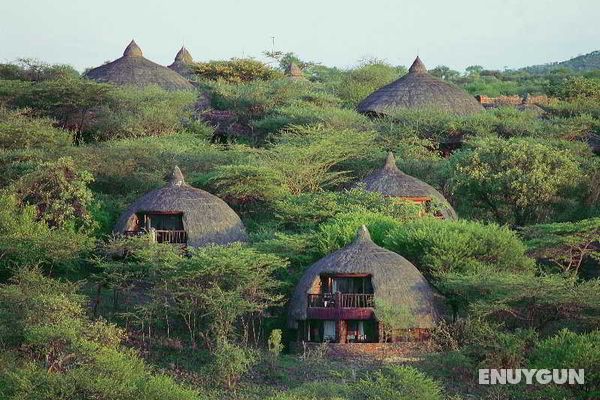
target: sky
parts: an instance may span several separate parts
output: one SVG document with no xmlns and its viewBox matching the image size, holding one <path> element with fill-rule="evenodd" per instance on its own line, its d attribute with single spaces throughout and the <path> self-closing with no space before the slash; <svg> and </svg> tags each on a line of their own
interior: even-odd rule
<svg viewBox="0 0 600 400">
<path fill-rule="evenodd" d="M 470 65 L 480 65 L 492 69 L 512 68 L 563 60 L 600 49 L 600 0 L 311 0 L 296 1 L 276 0 L 102 0 L 93 2 L 88 0 L 0 0 L 0 62 L 12 61 L 22 57 L 31 57 L 51 63 L 69 64 L 81 70 L 118 58 L 132 37 L 141 46 L 145 57 L 161 64 L 170 64 L 183 43 L 197 61 L 249 56 L 264 60 L 262 53 L 273 48 L 273 36 L 276 50 L 296 53 L 301 59 L 344 68 L 354 66 L 361 60 L 373 58 L 381 59 L 395 65 L 410 65 L 417 53 L 429 68 L 442 65 L 461 70 Z"/>
</svg>

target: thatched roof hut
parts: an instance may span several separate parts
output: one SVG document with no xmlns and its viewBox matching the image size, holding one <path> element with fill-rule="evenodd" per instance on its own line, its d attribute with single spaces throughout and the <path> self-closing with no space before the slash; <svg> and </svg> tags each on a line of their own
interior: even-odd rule
<svg viewBox="0 0 600 400">
<path fill-rule="evenodd" d="M 189 51 L 183 46 L 177 53 L 175 57 L 174 62 L 167 67 L 178 73 L 182 76 L 189 79 L 194 76 L 190 65 L 194 62 L 192 57 Z"/>
<path fill-rule="evenodd" d="M 139 228 L 140 215 L 180 215 L 181 230 L 185 232 L 187 238 L 186 245 L 192 247 L 198 247 L 209 244 L 219 244 L 224 245 L 234 242 L 247 241 L 247 234 L 240 218 L 223 200 L 207 192 L 187 184 L 180 169 L 175 167 L 170 180 L 166 186 L 152 191 L 146 194 L 133 203 L 121 216 L 115 228 L 117 233 L 136 232 Z"/>
<path fill-rule="evenodd" d="M 101 82 L 105 82 L 120 85 L 128 85 L 142 87 L 152 85 L 156 85 L 164 89 L 172 91 L 177 90 L 193 90 L 194 88 L 187 80 L 176 72 L 168 68 L 153 62 L 143 57 L 142 49 L 132 40 L 125 50 L 123 56 L 113 61 L 88 71 L 85 75 L 88 78 Z"/>
<path fill-rule="evenodd" d="M 397 80 L 377 90 L 360 102 L 357 109 L 360 113 L 372 115 L 385 115 L 401 109 L 435 109 L 458 115 L 467 115 L 479 112 L 484 109 L 475 98 L 456 86 L 430 75 L 418 56 L 410 68 L 408 73 Z"/>
<path fill-rule="evenodd" d="M 415 199 L 424 200 L 434 200 L 439 206 L 443 217 L 447 219 L 457 219 L 456 213 L 452 207 L 440 192 L 428 184 L 420 180 L 401 171 L 397 166 L 393 153 L 389 152 L 383 167 L 374 171 L 359 182 L 358 186 L 362 187 L 368 191 L 381 193 L 385 196 L 402 198 L 409 200 Z"/>
<path fill-rule="evenodd" d="M 288 78 L 292 79 L 297 80 L 305 79 L 302 69 L 295 63 L 291 62 L 286 69 L 285 74 Z"/>
<path fill-rule="evenodd" d="M 299 321 L 307 319 L 308 296 L 313 286 L 323 274 L 370 274 L 375 299 L 384 302 L 389 305 L 407 307 L 414 318 L 414 328 L 431 328 L 441 316 L 440 306 L 441 296 L 434 290 L 416 267 L 403 257 L 398 254 L 378 246 L 372 241 L 367 228 L 363 225 L 358 231 L 355 239 L 351 244 L 321 259 L 311 266 L 304 274 L 297 285 L 291 298 L 288 311 L 288 324 L 290 328 L 295 329 Z"/>
</svg>

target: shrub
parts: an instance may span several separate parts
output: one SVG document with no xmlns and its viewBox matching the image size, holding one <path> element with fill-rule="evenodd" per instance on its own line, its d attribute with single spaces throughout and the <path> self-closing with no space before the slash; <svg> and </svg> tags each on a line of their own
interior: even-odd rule
<svg viewBox="0 0 600 400">
<path fill-rule="evenodd" d="M 247 372 L 252 365 L 257 361 L 256 355 L 251 350 L 226 342 L 219 344 L 214 354 L 213 366 L 215 374 L 215 380 L 224 384 L 230 389 L 234 387 L 242 375 Z"/>
<path fill-rule="evenodd" d="M 283 76 L 280 72 L 273 69 L 258 60 L 248 59 L 241 59 L 235 58 L 228 61 L 212 61 L 204 63 L 195 63 L 191 65 L 192 70 L 200 79 L 218 80 L 220 79 L 232 83 L 237 83 L 258 80 L 268 80 Z"/>
<path fill-rule="evenodd" d="M 78 170 L 71 158 L 65 157 L 53 162 L 48 162 L 43 164 L 35 171 L 23 177 L 12 186 L 22 202 L 36 207 L 38 219 L 44 221 L 51 227 L 63 227 L 71 224 L 78 228 L 90 228 L 93 224 L 89 211 L 89 207 L 92 201 L 92 193 L 88 186 L 94 179 L 89 172 Z"/>
<path fill-rule="evenodd" d="M 29 265 L 39 265 L 48 270 L 58 270 L 69 269 L 77 265 L 78 257 L 91 249 L 93 242 L 89 237 L 84 234 L 76 232 L 70 229 L 50 229 L 46 223 L 37 221 L 37 210 L 32 206 L 19 207 L 16 197 L 5 195 L 0 195 L 0 279 L 4 278 L 12 272 Z"/>
<path fill-rule="evenodd" d="M 368 378 L 362 379 L 352 386 L 356 393 L 356 398 L 379 400 L 389 399 L 392 400 L 442 400 L 442 391 L 440 385 L 435 381 L 413 367 L 401 366 L 392 366 L 369 374 Z"/>
<path fill-rule="evenodd" d="M 483 266 L 489 266 L 496 271 L 509 271 L 524 273 L 532 271 L 534 261 L 526 256 L 526 248 L 515 233 L 506 228 L 493 224 L 487 225 L 475 222 L 465 221 L 444 221 L 432 218 L 424 218 L 408 222 L 388 233 L 384 241 L 385 246 L 405 256 L 429 274 L 452 272 L 464 273 L 477 270 Z"/>
<path fill-rule="evenodd" d="M 0 147 L 5 150 L 28 149 L 41 149 L 51 151 L 57 151 L 65 148 L 71 145 L 71 136 L 69 132 L 54 127 L 52 120 L 45 118 L 33 118 L 29 116 L 27 110 L 11 111 L 5 108 L 0 108 Z"/>
<path fill-rule="evenodd" d="M 600 363 L 600 331 L 596 330 L 591 332 L 578 334 L 565 329 L 556 334 L 556 335 L 540 341 L 535 347 L 530 357 L 529 368 L 546 369 L 584 369 L 585 373 L 585 384 L 582 388 L 578 385 L 567 386 L 576 393 L 592 398 L 600 393 L 600 374 L 597 367 Z"/>
<path fill-rule="evenodd" d="M 462 198 L 459 209 L 459 214 L 466 213 L 480 218 L 482 208 L 494 217 L 498 223 L 510 223 L 521 225 L 543 221 L 552 214 L 552 207 L 565 201 L 570 196 L 564 192 L 575 186 L 580 176 L 580 169 L 569 152 L 555 149 L 546 144 L 530 139 L 487 139 L 476 142 L 474 148 L 455 153 L 451 159 L 452 185 L 455 193 Z"/>
<path fill-rule="evenodd" d="M 394 67 L 380 60 L 367 60 L 358 67 L 345 73 L 339 83 L 335 88 L 335 92 L 343 101 L 346 107 L 351 108 L 355 108 L 358 104 L 361 101 L 371 93 L 376 90 L 398 78 L 407 72 L 404 67 Z"/>
</svg>

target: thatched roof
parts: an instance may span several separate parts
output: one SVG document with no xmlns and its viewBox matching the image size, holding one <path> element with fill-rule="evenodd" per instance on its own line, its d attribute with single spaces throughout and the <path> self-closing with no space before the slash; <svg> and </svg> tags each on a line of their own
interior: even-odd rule
<svg viewBox="0 0 600 400">
<path fill-rule="evenodd" d="M 122 57 L 96 68 L 92 69 L 85 74 L 86 77 L 100 82 L 106 82 L 121 85 L 129 85 L 141 87 L 152 85 L 157 85 L 167 90 L 192 90 L 193 86 L 183 77 L 176 72 L 168 68 L 153 62 L 143 57 L 142 51 L 133 39 L 125 50 Z"/>
<path fill-rule="evenodd" d="M 305 320 L 307 316 L 307 296 L 311 291 L 311 287 L 319 279 L 321 274 L 370 274 L 375 298 L 383 301 L 392 306 L 406 306 L 415 318 L 415 328 L 431 328 L 440 317 L 440 295 L 436 293 L 416 267 L 403 257 L 393 252 L 377 246 L 371 239 L 367 228 L 363 225 L 358 231 L 355 239 L 351 244 L 321 259 L 311 266 L 302 277 L 297 285 L 290 301 L 288 313 L 288 324 L 291 328 L 295 328 L 298 320 Z"/>
<path fill-rule="evenodd" d="M 405 198 L 418 198 L 427 197 L 439 203 L 441 207 L 441 211 L 445 218 L 450 219 L 456 219 L 456 213 L 441 193 L 428 184 L 420 180 L 401 171 L 397 166 L 393 153 L 389 152 L 383 167 L 374 171 L 357 184 L 368 191 L 381 193 L 386 196 Z"/>
<path fill-rule="evenodd" d="M 296 63 L 292 62 L 291 62 L 286 69 L 285 74 L 288 77 L 292 79 L 303 79 L 305 78 L 302 70 Z"/>
<path fill-rule="evenodd" d="M 357 108 L 360 113 L 375 115 L 383 115 L 390 114 L 400 109 L 435 109 L 458 115 L 466 115 L 476 113 L 484 109 L 475 98 L 456 86 L 430 75 L 418 56 L 410 68 L 408 73 L 397 80 L 377 90 L 364 99 Z"/>
<path fill-rule="evenodd" d="M 175 57 L 174 62 L 170 65 L 168 67 L 181 75 L 186 78 L 189 78 L 193 76 L 192 68 L 191 70 L 190 65 L 194 62 L 190 52 L 183 46 L 177 53 Z"/>
<path fill-rule="evenodd" d="M 197 247 L 212 243 L 224 245 L 230 243 L 240 241 L 247 241 L 247 235 L 244 227 L 238 215 L 221 199 L 207 192 L 187 184 L 180 169 L 175 167 L 169 183 L 165 186 L 147 193 L 131 205 L 121 216 L 115 228 L 116 232 L 122 233 L 127 230 L 132 230 L 135 214 L 139 212 L 183 212 L 183 225 L 188 237 L 188 246 Z"/>
</svg>

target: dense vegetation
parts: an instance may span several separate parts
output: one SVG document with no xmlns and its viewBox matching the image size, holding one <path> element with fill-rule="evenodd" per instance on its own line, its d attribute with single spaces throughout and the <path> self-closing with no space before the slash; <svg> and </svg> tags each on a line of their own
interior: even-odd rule
<svg viewBox="0 0 600 400">
<path fill-rule="evenodd" d="M 548 72 L 488 71 L 474 65 L 463 74 L 442 66 L 430 71 L 474 93 L 493 96 L 531 93 L 553 97 L 542 115 L 506 107 L 465 118 L 429 111 L 407 111 L 372 120 L 353 111 L 363 96 L 407 71 L 373 59 L 347 71 L 302 61 L 292 54 L 279 54 L 278 69 L 249 59 L 194 64 L 198 93 L 172 93 L 153 87 L 140 89 L 88 82 L 70 67 L 25 60 L 0 67 L 0 397 L 10 399 L 368 399 L 591 399 L 600 397 L 600 338 L 600 160 L 586 143 L 591 134 L 600 134 L 600 79 L 597 71 L 584 74 L 565 69 Z M 402 359 L 330 360 L 318 348 L 300 355 L 288 354 L 285 305 L 294 286 L 309 264 L 348 243 L 361 224 L 366 224 L 375 242 L 408 258 L 448 300 L 449 319 L 436 327 L 427 351 Z M 110 233 L 119 215 L 132 200 L 160 185 L 176 163 L 182 168 L 189 183 L 221 196 L 240 214 L 251 236 L 250 244 L 208 247 L 187 251 L 141 238 L 121 238 Z M 444 221 L 422 214 L 419 207 L 351 187 L 355 181 L 382 163 L 387 151 L 395 151 L 401 169 L 437 187 L 460 213 L 460 221 Z M 586 368 L 586 386 L 477 386 L 477 368 L 521 368 Z M 282 72 L 292 61 L 304 67 L 305 80 L 288 80 Z M 448 142 L 463 144 L 449 153 Z"/>
</svg>

